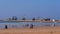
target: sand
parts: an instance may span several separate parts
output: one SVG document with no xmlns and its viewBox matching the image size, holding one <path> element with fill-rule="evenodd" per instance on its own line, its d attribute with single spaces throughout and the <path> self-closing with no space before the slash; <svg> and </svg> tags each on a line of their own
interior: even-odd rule
<svg viewBox="0 0 60 34">
<path fill-rule="evenodd" d="M 22 28 L 16 29 L 18 28 L 6 29 L 0 29 L 0 34 L 60 34 L 60 27 L 42 27 L 38 28 L 32 28 L 34 29 L 26 28 Z"/>
</svg>

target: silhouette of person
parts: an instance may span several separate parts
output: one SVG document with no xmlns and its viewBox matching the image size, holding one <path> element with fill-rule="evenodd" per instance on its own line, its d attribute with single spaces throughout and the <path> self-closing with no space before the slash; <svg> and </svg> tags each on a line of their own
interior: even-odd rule
<svg viewBox="0 0 60 34">
<path fill-rule="evenodd" d="M 5 27 L 6 30 L 8 28 L 6 24 Z"/>
<path fill-rule="evenodd" d="M 27 28 L 29 25 L 30 24 L 26 24 Z"/>
<path fill-rule="evenodd" d="M 31 30 L 33 28 L 33 24 L 31 24 L 30 26 Z"/>
</svg>

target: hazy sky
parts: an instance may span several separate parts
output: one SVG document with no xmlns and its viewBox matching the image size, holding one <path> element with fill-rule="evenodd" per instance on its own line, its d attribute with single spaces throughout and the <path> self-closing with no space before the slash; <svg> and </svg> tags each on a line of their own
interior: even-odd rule
<svg viewBox="0 0 60 34">
<path fill-rule="evenodd" d="M 48 17 L 53 18 L 60 19 L 60 0 L 0 0 L 0 18 L 6 18 L 14 16 L 21 17 L 25 16 L 25 17 L 29 18 L 36 17 L 40 16 L 38 17 Z"/>
</svg>

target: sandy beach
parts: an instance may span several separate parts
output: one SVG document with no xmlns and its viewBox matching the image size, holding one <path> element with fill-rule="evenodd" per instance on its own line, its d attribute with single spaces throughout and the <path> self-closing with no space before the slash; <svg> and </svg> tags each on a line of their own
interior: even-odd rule
<svg viewBox="0 0 60 34">
<path fill-rule="evenodd" d="M 27 28 L 23 28 L 15 29 L 17 28 L 11 29 L 0 29 L 0 34 L 60 34 L 60 27 L 43 27 L 39 28 L 35 28 L 31 29 Z"/>
</svg>

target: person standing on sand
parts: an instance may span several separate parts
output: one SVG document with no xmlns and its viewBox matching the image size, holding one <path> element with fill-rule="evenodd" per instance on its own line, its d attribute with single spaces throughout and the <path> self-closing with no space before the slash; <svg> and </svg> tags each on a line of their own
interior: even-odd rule
<svg viewBox="0 0 60 34">
<path fill-rule="evenodd" d="M 6 24 L 5 27 L 6 30 L 8 28 Z"/>
<path fill-rule="evenodd" d="M 33 24 L 31 24 L 30 27 L 31 30 L 33 28 Z"/>
</svg>

